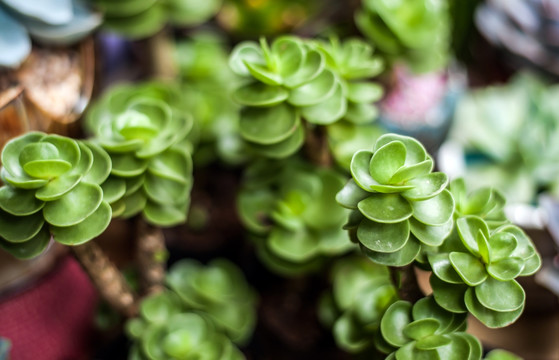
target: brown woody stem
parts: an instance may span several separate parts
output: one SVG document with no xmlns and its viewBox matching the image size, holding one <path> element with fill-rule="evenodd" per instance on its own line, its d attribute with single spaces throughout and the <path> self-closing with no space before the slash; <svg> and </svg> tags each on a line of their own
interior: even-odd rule
<svg viewBox="0 0 559 360">
<path fill-rule="evenodd" d="M 98 245 L 93 240 L 81 245 L 72 247 L 75 256 L 94 284 L 102 298 L 109 303 L 109 305 L 127 317 L 134 317 L 138 313 L 137 299 L 119 270 Z"/>
<path fill-rule="evenodd" d="M 332 158 L 330 153 L 326 131 L 326 128 L 322 126 L 313 126 L 307 123 L 306 129 L 305 154 L 310 161 L 315 164 L 322 167 L 330 167 L 332 164 Z"/>
<path fill-rule="evenodd" d="M 136 257 L 138 269 L 140 276 L 140 282 L 143 294 L 148 295 L 158 293 L 164 290 L 165 269 L 165 265 L 167 254 L 164 235 L 161 229 L 148 224 L 140 218 L 137 222 L 136 249 Z"/>
<path fill-rule="evenodd" d="M 410 264 L 401 268 L 389 267 L 391 274 L 392 280 L 394 284 L 397 288 L 399 297 L 401 300 L 405 300 L 411 302 L 412 304 L 424 297 L 424 295 L 421 290 L 419 286 L 415 272 L 414 266 Z"/>
</svg>

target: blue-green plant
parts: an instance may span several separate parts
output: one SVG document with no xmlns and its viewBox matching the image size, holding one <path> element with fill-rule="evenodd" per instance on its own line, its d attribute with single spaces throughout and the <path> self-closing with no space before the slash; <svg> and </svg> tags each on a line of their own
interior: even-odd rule
<svg viewBox="0 0 559 360">
<path fill-rule="evenodd" d="M 338 203 L 352 211 L 345 228 L 349 230 L 352 240 L 359 243 L 363 251 L 376 262 L 392 266 L 402 266 L 412 263 L 420 253 L 422 246 L 435 247 L 441 245 L 452 229 L 453 223 L 454 201 L 451 193 L 447 190 L 448 178 L 446 174 L 432 171 L 434 164 L 432 159 L 421 144 L 413 138 L 392 134 L 382 135 L 376 142 L 373 151 L 363 150 L 356 152 L 351 161 L 351 172 L 352 178 L 336 196 Z"/>
<path fill-rule="evenodd" d="M 242 222 L 254 235 L 259 254 L 265 263 L 274 270 L 286 274 L 299 273 L 318 268 L 329 257 L 347 252 L 352 247 L 342 227 L 348 212 L 335 204 L 335 194 L 343 187 L 344 177 L 334 170 L 316 167 L 294 160 L 281 162 L 261 161 L 248 168 L 238 199 L 238 209 Z"/>
<path fill-rule="evenodd" d="M 391 62 L 398 61 L 405 61 L 415 72 L 425 72 L 440 69 L 447 64 L 450 53 L 450 15 L 447 2 L 443 0 L 418 0 L 402 1 L 380 0 L 362 0 L 362 7 L 355 15 L 356 24 L 363 34 L 371 40 L 387 58 Z"/>
<path fill-rule="evenodd" d="M 372 121 L 375 115 L 370 104 L 378 99 L 383 94 L 380 87 L 365 80 L 378 74 L 383 68 L 382 62 L 373 55 L 373 48 L 360 40 L 354 39 L 340 44 L 335 39 L 330 42 L 304 40 L 293 36 L 283 36 L 274 40 L 270 47 L 265 39 L 261 39 L 260 44 L 253 42 L 242 42 L 233 49 L 230 59 L 230 66 L 235 73 L 246 79 L 246 83 L 233 92 L 233 99 L 245 107 L 241 110 L 240 133 L 257 155 L 275 158 L 284 158 L 297 152 L 305 141 L 305 132 L 317 126 L 330 125 L 342 119 L 347 119 L 357 123 Z"/>
<path fill-rule="evenodd" d="M 0 176 L 4 185 L 0 187 L 0 247 L 19 258 L 29 258 L 37 256 L 47 248 L 51 238 L 61 244 L 75 246 L 87 242 L 102 233 L 111 222 L 111 208 L 105 198 L 101 185 L 107 178 L 111 169 L 111 160 L 104 150 L 91 142 L 75 140 L 57 135 L 49 135 L 39 132 L 29 132 L 8 142 L 2 151 Z"/>
<path fill-rule="evenodd" d="M 0 67 L 18 67 L 31 52 L 31 39 L 45 44 L 56 45 L 70 45 L 80 40 L 92 32 L 101 22 L 101 16 L 88 8 L 82 1 L 76 0 L 59 1 L 53 0 L 28 0 L 24 1 L 12 0 L 0 0 L 0 46 L 3 50 L 0 54 Z"/>
<path fill-rule="evenodd" d="M 9 339 L 2 337 L 0 337 L 0 360 L 9 360 L 9 355 L 11 346 L 11 342 Z"/>
<path fill-rule="evenodd" d="M 139 85 L 122 85 L 112 88 L 98 102 L 93 105 L 87 115 L 86 128 L 93 135 L 92 140 L 107 151 L 111 157 L 113 166 L 109 178 L 103 184 L 106 199 L 113 207 L 113 215 L 125 218 L 141 213 L 149 223 L 159 226 L 172 226 L 185 221 L 190 200 L 190 190 L 192 186 L 192 160 L 190 154 L 192 147 L 187 138 L 192 126 L 191 116 L 182 108 L 180 95 L 172 85 L 161 83 L 146 83 Z"/>
<path fill-rule="evenodd" d="M 323 324 L 332 328 L 334 338 L 338 346 L 345 351 L 352 353 L 361 353 L 374 347 L 375 339 L 378 339 L 381 318 L 388 307 L 398 299 L 397 290 L 393 284 L 387 267 L 377 264 L 362 256 L 351 256 L 336 261 L 331 271 L 332 291 L 327 293 L 321 298 L 318 311 Z"/>
</svg>

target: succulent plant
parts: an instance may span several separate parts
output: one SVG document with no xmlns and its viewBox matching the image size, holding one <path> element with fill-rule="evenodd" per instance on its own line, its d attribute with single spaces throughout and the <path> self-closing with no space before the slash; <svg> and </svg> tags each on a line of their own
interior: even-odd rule
<svg viewBox="0 0 559 360">
<path fill-rule="evenodd" d="M 378 336 L 381 318 L 388 307 L 398 299 L 396 288 L 392 285 L 388 269 L 384 266 L 376 264 L 362 256 L 353 256 L 338 260 L 331 271 L 332 287 L 332 292 L 324 295 L 321 299 L 319 313 L 322 322 L 333 329 L 333 335 L 339 348 L 351 353 L 360 353 L 372 347 L 374 339 Z"/>
<path fill-rule="evenodd" d="M 344 178 L 334 170 L 315 167 L 311 167 L 307 164 L 294 161 L 275 163 L 265 161 L 255 164 L 248 169 L 237 203 L 239 214 L 244 225 L 254 234 L 259 254 L 264 262 L 273 270 L 285 274 L 299 273 L 316 269 L 329 256 L 334 256 L 347 252 L 352 246 L 342 228 L 347 212 L 335 204 L 335 194 L 343 186 Z"/>
<path fill-rule="evenodd" d="M 91 0 L 93 4 L 103 12 L 104 16 L 104 26 L 108 29 L 130 38 L 141 38 L 151 36 L 163 28 L 167 22 L 177 26 L 192 26 L 200 24 L 206 21 L 214 15 L 219 9 L 221 5 L 221 0 L 210 0 L 202 2 L 194 0 L 129 0 L 116 2 L 109 0 Z"/>
<path fill-rule="evenodd" d="M 181 99 L 171 86 L 161 83 L 145 83 L 141 85 L 123 85 L 113 88 L 104 95 L 102 99 L 92 106 L 87 116 L 86 127 L 93 136 L 93 141 L 105 149 L 111 157 L 113 165 L 110 176 L 103 185 L 106 200 L 110 203 L 113 209 L 113 215 L 125 218 L 141 213 L 149 223 L 159 226 L 172 226 L 185 221 L 190 198 L 190 191 L 192 184 L 192 162 L 190 152 L 192 145 L 186 140 L 193 123 L 190 115 L 177 105 Z"/>
<path fill-rule="evenodd" d="M 329 44 L 321 42 L 306 41 L 293 36 L 283 36 L 276 39 L 270 47 L 264 38 L 259 45 L 254 42 L 243 42 L 235 47 L 230 58 L 230 66 L 235 73 L 247 79 L 247 83 L 236 90 L 233 94 L 234 100 L 246 107 L 241 111 L 240 128 L 241 135 L 257 153 L 268 157 L 283 158 L 295 153 L 304 143 L 306 126 L 329 125 L 345 117 L 359 123 L 370 121 L 374 118 L 370 104 L 382 95 L 382 91 L 377 85 L 357 80 L 362 80 L 378 74 L 382 69 L 382 63 L 372 55 L 372 48 L 360 40 L 351 40 L 340 45 L 335 41 Z"/>
<path fill-rule="evenodd" d="M 9 356 L 11 345 L 11 343 L 9 339 L 2 337 L 0 337 L 0 360 L 9 360 Z"/>
<path fill-rule="evenodd" d="M 452 360 L 472 359 L 480 360 L 482 355 L 482 348 L 480 342 L 473 336 L 464 332 L 467 326 L 465 314 L 456 314 L 449 312 L 438 306 L 431 296 L 418 301 L 413 305 L 409 302 L 401 300 L 394 303 L 387 309 L 382 318 L 380 327 L 382 336 L 386 346 L 380 349 L 390 354 L 386 359 L 410 360 L 415 359 L 445 359 Z"/>
<path fill-rule="evenodd" d="M 245 358 L 242 354 L 225 335 L 218 330 L 211 320 L 206 315 L 185 309 L 179 298 L 175 293 L 168 291 L 144 299 L 141 304 L 139 317 L 129 320 L 126 325 L 127 334 L 134 340 L 129 356 L 129 360 L 148 360 L 186 359 L 201 358 L 211 360 L 240 360 Z"/>
<path fill-rule="evenodd" d="M 393 266 L 403 266 L 411 263 L 421 251 L 422 246 L 439 246 L 450 233 L 453 226 L 454 201 L 451 194 L 446 188 L 448 181 L 446 174 L 438 172 L 433 173 L 433 160 L 418 141 L 409 137 L 393 134 L 382 135 L 376 142 L 373 151 L 363 150 L 356 152 L 351 161 L 351 170 L 352 178 L 335 197 L 339 204 L 352 210 L 345 228 L 349 230 L 352 240 L 359 243 L 363 251 L 377 263 Z"/>
<path fill-rule="evenodd" d="M 97 236 L 105 230 L 111 219 L 111 208 L 104 197 L 101 185 L 109 175 L 111 168 L 111 160 L 104 150 L 89 142 L 76 140 L 56 135 L 49 135 L 38 132 L 30 132 L 8 141 L 2 152 L 2 167 L 0 175 L 4 185 L 0 187 L 0 247 L 19 258 L 30 258 L 36 256 L 45 250 L 51 238 L 64 245 L 78 245 L 86 242 Z"/>
<path fill-rule="evenodd" d="M 428 254 L 428 259 L 433 271 L 430 281 L 435 299 L 439 305 L 449 311 L 457 313 L 470 312 L 487 326 L 493 328 L 506 326 L 514 322 L 522 313 L 525 302 L 525 291 L 515 279 L 519 276 L 528 276 L 534 274 L 541 266 L 541 259 L 530 239 L 519 227 L 509 224 L 504 225 L 492 230 L 483 219 L 473 214 L 457 218 L 456 224 L 457 232 L 447 240 L 437 253 Z"/>
<path fill-rule="evenodd" d="M 101 23 L 101 16 L 93 12 L 82 2 L 78 0 L 69 0 L 61 1 L 49 0 L 45 1 L 39 0 L 20 1 L 16 0 L 0 0 L 0 47 L 4 50 L 0 54 L 0 67 L 18 67 L 31 52 L 31 41 L 30 37 L 39 42 L 47 44 L 66 45 L 74 43 L 88 35 Z"/>
<path fill-rule="evenodd" d="M 435 70 L 445 66 L 448 60 L 450 49 L 450 16 L 446 1 L 440 0 L 433 1 L 429 0 L 395 1 L 385 0 L 363 0 L 361 9 L 355 14 L 355 22 L 362 33 L 367 37 L 387 56 L 390 61 L 403 60 L 416 72 L 425 72 Z"/>
<path fill-rule="evenodd" d="M 496 349 L 489 352 L 484 359 L 485 360 L 521 360 L 521 358 L 510 352 L 504 350 L 498 349 Z"/>
<path fill-rule="evenodd" d="M 223 259 L 217 259 L 205 266 L 194 260 L 182 260 L 174 264 L 170 269 L 167 275 L 166 281 L 168 285 L 179 297 L 183 307 L 190 310 L 203 313 L 209 317 L 220 331 L 224 332 L 232 341 L 238 344 L 245 344 L 250 338 L 256 322 L 255 302 L 256 298 L 254 291 L 247 283 L 241 271 L 232 263 Z"/>
</svg>

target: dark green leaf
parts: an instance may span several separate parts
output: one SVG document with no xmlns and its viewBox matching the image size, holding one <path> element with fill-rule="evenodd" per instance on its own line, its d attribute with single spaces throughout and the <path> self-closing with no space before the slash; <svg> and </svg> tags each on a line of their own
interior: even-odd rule
<svg viewBox="0 0 559 360">
<path fill-rule="evenodd" d="M 398 223 L 404 221 L 412 216 L 412 208 L 408 202 L 398 194 L 385 194 L 379 193 L 377 194 L 373 194 L 358 203 L 358 207 L 362 214 L 371 220 L 383 223 Z"/>
<path fill-rule="evenodd" d="M 405 221 L 398 223 L 385 224 L 363 219 L 357 230 L 357 236 L 361 244 L 369 249 L 377 252 L 390 253 L 397 251 L 403 248 L 408 240 L 409 236 L 409 225 L 408 221 Z"/>
</svg>

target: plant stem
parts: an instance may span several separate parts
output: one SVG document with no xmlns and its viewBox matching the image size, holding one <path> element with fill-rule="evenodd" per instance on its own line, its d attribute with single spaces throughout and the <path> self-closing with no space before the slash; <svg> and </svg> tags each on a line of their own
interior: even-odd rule
<svg viewBox="0 0 559 360">
<path fill-rule="evenodd" d="M 410 302 L 413 304 L 418 300 L 424 297 L 424 295 L 421 290 L 419 286 L 415 272 L 414 266 L 411 264 L 400 268 L 389 267 L 393 283 L 397 287 L 398 291 L 399 298 Z"/>
<path fill-rule="evenodd" d="M 305 154 L 310 161 L 315 164 L 322 167 L 331 167 L 332 163 L 332 158 L 329 149 L 325 127 L 321 126 L 313 126 L 307 123 L 306 126 Z"/>
<path fill-rule="evenodd" d="M 72 247 L 73 253 L 94 284 L 102 298 L 109 303 L 109 305 L 127 317 L 134 317 L 138 313 L 137 299 L 119 270 L 98 245 L 93 240 L 81 245 Z"/>
<path fill-rule="evenodd" d="M 163 284 L 165 276 L 165 264 L 167 253 L 164 236 L 161 229 L 148 224 L 143 220 L 140 217 L 137 222 L 136 249 L 136 257 L 140 279 L 140 284 L 142 288 L 142 293 L 148 295 L 158 293 L 164 290 Z"/>
</svg>

